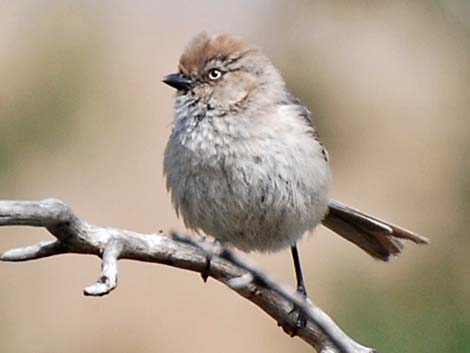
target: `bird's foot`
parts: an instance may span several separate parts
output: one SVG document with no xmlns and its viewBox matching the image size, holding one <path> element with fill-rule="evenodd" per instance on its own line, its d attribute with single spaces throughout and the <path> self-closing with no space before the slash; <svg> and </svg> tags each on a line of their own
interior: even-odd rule
<svg viewBox="0 0 470 353">
<path fill-rule="evenodd" d="M 209 254 L 207 254 L 206 257 L 206 263 L 204 268 L 201 273 L 201 276 L 204 283 L 206 283 L 209 276 L 210 275 L 211 265 L 212 256 Z"/>
<path fill-rule="evenodd" d="M 289 328 L 283 327 L 284 331 L 290 335 L 292 337 L 296 336 L 300 330 L 304 329 L 305 328 L 307 323 L 307 319 L 305 315 L 298 307 L 299 306 L 294 305 L 292 309 L 289 313 L 289 316 L 294 316 L 295 318 L 295 326 Z M 305 288 L 303 287 L 298 287 L 296 292 L 306 300 L 308 300 Z"/>
<path fill-rule="evenodd" d="M 294 305 L 293 309 L 290 311 L 289 315 L 295 316 L 296 318 L 295 328 L 293 336 L 295 336 L 299 330 L 301 330 L 305 328 L 307 322 L 306 317 L 303 312 L 300 311 L 298 307 Z"/>
</svg>

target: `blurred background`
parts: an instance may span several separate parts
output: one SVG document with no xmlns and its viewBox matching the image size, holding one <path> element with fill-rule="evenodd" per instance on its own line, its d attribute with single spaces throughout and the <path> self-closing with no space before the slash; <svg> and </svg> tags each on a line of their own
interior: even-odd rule
<svg viewBox="0 0 470 353">
<path fill-rule="evenodd" d="M 430 237 L 432 244 L 427 247 L 409 245 L 400 259 L 387 264 L 379 263 L 323 228 L 301 243 L 301 253 L 310 296 L 354 338 L 385 353 L 470 353 L 470 2 L 466 0 L 366 1 L 157 1 L 0 1 L 0 199 L 39 199 L 56 196 L 70 205 L 78 215 L 91 222 L 146 232 L 185 228 L 172 211 L 162 176 L 162 154 L 171 129 L 174 91 L 160 82 L 162 76 L 176 69 L 179 55 L 189 39 L 199 31 L 237 33 L 262 46 L 282 72 L 291 90 L 310 108 L 330 156 L 334 178 L 333 197 Z M 311 352 L 302 340 L 289 338 L 262 312 L 214 280 L 204 285 L 198 275 L 168 267 L 127 261 L 120 262 L 119 288 L 104 298 L 84 298 L 82 288 L 96 280 L 100 266 L 98 257 L 68 255 L 19 264 L 0 263 L 0 353 L 179 352 Z M 295 284 L 289 251 L 268 255 L 248 255 L 249 259 L 284 283 Z M 45 230 L 14 227 L 0 229 L 0 251 L 50 238 Z"/>
</svg>

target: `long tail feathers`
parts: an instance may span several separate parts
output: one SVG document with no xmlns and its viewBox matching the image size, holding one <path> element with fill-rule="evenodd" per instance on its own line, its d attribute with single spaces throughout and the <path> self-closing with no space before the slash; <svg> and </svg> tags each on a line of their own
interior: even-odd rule
<svg viewBox="0 0 470 353">
<path fill-rule="evenodd" d="M 329 204 L 329 211 L 322 223 L 330 229 L 358 246 L 375 258 L 385 261 L 389 261 L 390 257 L 397 256 L 403 250 L 403 244 L 400 239 L 407 239 L 419 244 L 429 244 L 429 239 L 374 217 L 336 201 L 331 200 Z"/>
</svg>

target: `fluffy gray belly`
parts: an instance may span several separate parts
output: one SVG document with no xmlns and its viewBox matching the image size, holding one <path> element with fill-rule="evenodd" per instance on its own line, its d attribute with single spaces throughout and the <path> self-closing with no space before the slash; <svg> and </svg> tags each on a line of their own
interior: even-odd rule
<svg viewBox="0 0 470 353">
<path fill-rule="evenodd" d="M 308 230 L 313 229 L 323 218 L 327 210 L 327 195 L 329 180 L 328 168 L 326 164 L 322 165 L 320 159 L 306 156 L 294 159 L 281 154 L 272 154 L 270 158 L 257 155 L 243 155 L 236 158 L 218 158 L 206 163 L 200 163 L 200 156 L 191 156 L 191 153 L 176 148 L 167 152 L 165 158 L 165 172 L 167 176 L 167 184 L 172 194 L 172 200 L 175 208 L 182 217 L 187 227 L 210 235 L 222 242 L 227 242 L 244 251 L 276 251 L 292 245 Z"/>
</svg>

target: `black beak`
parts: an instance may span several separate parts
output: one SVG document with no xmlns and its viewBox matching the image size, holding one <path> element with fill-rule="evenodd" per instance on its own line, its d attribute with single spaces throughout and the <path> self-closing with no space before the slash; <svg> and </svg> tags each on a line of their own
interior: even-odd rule
<svg viewBox="0 0 470 353">
<path fill-rule="evenodd" d="M 193 86 L 193 81 L 182 74 L 180 73 L 173 73 L 175 74 L 170 74 L 166 76 L 163 78 L 163 82 L 172 87 L 178 90 L 182 90 L 185 91 L 190 90 Z"/>
</svg>

